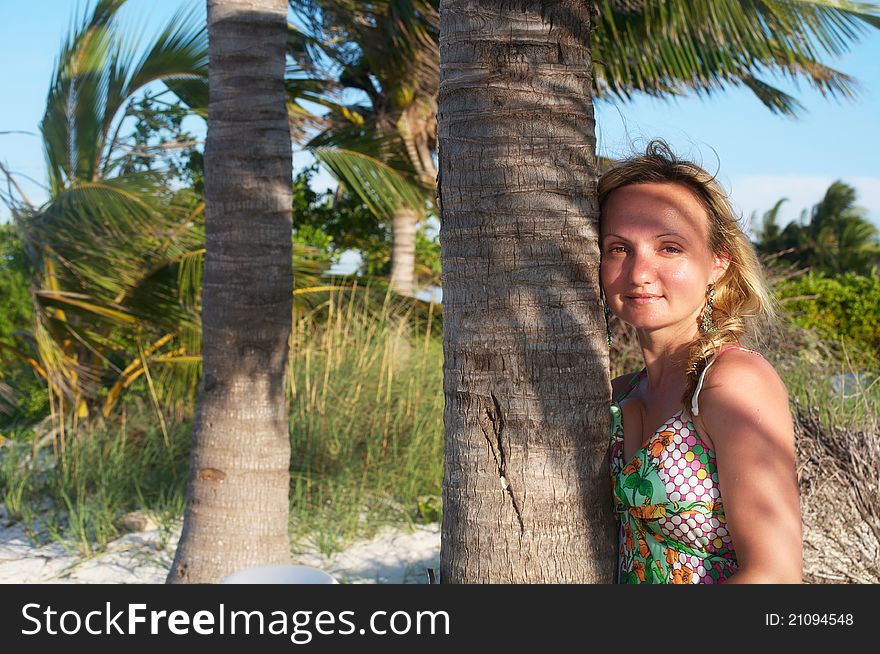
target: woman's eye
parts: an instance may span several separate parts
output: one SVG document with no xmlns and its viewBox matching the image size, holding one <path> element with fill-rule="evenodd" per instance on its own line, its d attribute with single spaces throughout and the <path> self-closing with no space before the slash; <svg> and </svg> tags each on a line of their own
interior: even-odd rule
<svg viewBox="0 0 880 654">
<path fill-rule="evenodd" d="M 612 246 L 607 249 L 607 254 L 622 254 L 627 252 L 627 246 Z M 673 254 L 677 254 L 683 252 L 678 247 L 674 246 L 664 246 L 661 251 L 667 252 Z"/>
</svg>

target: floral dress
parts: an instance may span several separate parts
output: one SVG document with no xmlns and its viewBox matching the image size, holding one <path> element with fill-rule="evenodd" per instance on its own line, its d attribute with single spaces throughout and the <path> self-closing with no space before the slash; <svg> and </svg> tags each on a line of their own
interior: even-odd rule
<svg viewBox="0 0 880 654">
<path fill-rule="evenodd" d="M 624 431 L 620 403 L 639 382 L 645 372 L 644 368 L 612 404 L 612 432 L 610 445 L 611 477 L 616 515 L 619 531 L 618 583 L 714 584 L 723 582 L 737 570 L 737 559 L 727 528 L 719 487 L 715 454 L 699 436 L 687 411 L 683 408 L 665 422 L 627 462 L 623 460 Z M 692 413 L 698 414 L 695 392 Z M 724 347 L 713 360 L 730 347 Z M 700 388 L 707 366 L 700 378 Z"/>
</svg>

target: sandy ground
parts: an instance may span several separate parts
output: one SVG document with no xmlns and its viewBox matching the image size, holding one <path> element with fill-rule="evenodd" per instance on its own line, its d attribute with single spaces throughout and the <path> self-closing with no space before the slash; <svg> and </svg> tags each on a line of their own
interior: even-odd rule
<svg viewBox="0 0 880 654">
<path fill-rule="evenodd" d="M 130 533 L 111 543 L 105 552 L 92 557 L 83 557 L 73 549 L 54 542 L 41 546 L 35 546 L 19 524 L 11 524 L 0 507 L 0 583 L 120 583 L 124 584 L 163 583 L 171 564 L 179 532 L 164 538 L 158 529 Z M 439 524 L 417 526 L 413 532 L 386 528 L 373 539 L 354 543 L 345 550 L 328 558 L 307 544 L 305 550 L 292 556 L 291 563 L 317 567 L 331 574 L 341 583 L 427 583 L 426 568 L 431 567 L 438 572 L 440 543 Z"/>
</svg>

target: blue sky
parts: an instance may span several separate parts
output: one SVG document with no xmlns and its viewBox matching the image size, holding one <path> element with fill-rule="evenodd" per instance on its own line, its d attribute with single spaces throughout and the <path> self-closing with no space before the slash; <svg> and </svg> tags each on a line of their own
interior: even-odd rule
<svg viewBox="0 0 880 654">
<path fill-rule="evenodd" d="M 745 218 L 755 211 L 762 213 L 782 197 L 790 198 L 782 210 L 782 222 L 797 218 L 801 210 L 819 201 L 830 182 L 840 178 L 858 189 L 859 204 L 867 209 L 869 217 L 880 227 L 880 35 L 874 30 L 842 58 L 825 62 L 857 78 L 861 92 L 857 101 L 829 101 L 802 83 L 799 89 L 781 81 L 780 86 L 794 94 L 807 109 L 798 120 L 773 115 L 747 91 L 732 89 L 702 100 L 694 97 L 665 102 L 643 97 L 626 105 L 597 104 L 597 133 L 600 155 L 617 156 L 629 153 L 657 135 L 669 141 L 680 155 L 692 157 L 717 174 Z M 0 160 L 21 176 L 17 179 L 35 202 L 46 198 L 40 186 L 47 183 L 37 125 L 42 115 L 53 62 L 74 14 L 80 16 L 83 3 L 70 0 L 0 0 L 0 94 L 0 132 L 19 130 L 31 134 L 0 134 Z M 137 28 L 133 32 L 151 36 L 181 5 L 203 6 L 202 0 L 129 0 L 121 15 L 123 24 Z M 333 182 L 324 175 L 316 184 L 324 188 Z M 9 215 L 4 206 L 0 207 L 0 220 Z M 302 165 L 307 157 L 295 158 Z"/>
</svg>

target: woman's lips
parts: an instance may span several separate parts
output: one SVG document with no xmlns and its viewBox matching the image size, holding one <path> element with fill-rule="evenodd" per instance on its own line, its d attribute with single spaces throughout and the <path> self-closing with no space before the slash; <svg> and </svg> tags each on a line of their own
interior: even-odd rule
<svg viewBox="0 0 880 654">
<path fill-rule="evenodd" d="M 660 300 L 663 296 L 655 295 L 653 296 L 626 296 L 626 300 L 631 303 L 637 304 L 639 305 L 652 303 Z"/>
</svg>

